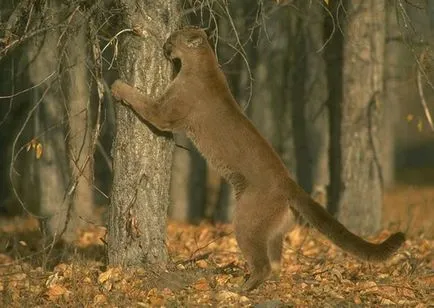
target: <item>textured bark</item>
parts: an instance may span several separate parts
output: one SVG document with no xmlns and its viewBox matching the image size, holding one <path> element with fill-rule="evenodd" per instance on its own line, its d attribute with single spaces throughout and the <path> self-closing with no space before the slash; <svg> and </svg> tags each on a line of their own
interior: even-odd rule
<svg viewBox="0 0 434 308">
<path fill-rule="evenodd" d="M 198 151 L 190 141 L 190 148 L 191 166 L 189 180 L 189 220 L 194 223 L 199 223 L 206 215 L 206 194 L 207 172 L 207 163 Z"/>
<path fill-rule="evenodd" d="M 167 259 L 165 240 L 166 230 L 166 214 L 169 201 L 169 190 L 172 159 L 173 141 L 171 137 L 157 132 L 146 125 L 129 109 L 119 104 L 116 108 L 116 124 L 117 128 L 113 150 L 113 171 L 114 175 L 109 218 L 108 241 L 108 255 L 110 264 L 132 265 L 149 264 L 164 264 Z M 179 24 L 178 15 L 179 1 L 142 1 L 119 1 L 124 14 L 123 21 L 130 28 L 139 26 L 143 30 L 143 38 L 128 34 L 124 35 L 120 47 L 119 62 L 120 78 L 151 95 L 160 95 L 168 83 L 171 75 L 171 65 L 164 58 L 161 46 L 168 35 Z"/>
<path fill-rule="evenodd" d="M 197 223 L 205 217 L 206 207 L 206 203 L 207 165 L 205 160 L 195 148 L 185 135 L 177 136 L 176 141 L 183 147 L 177 147 L 174 152 L 171 185 L 171 205 L 170 214 L 171 218 L 182 221 L 188 221 Z"/>
<path fill-rule="evenodd" d="M 306 7 L 307 19 L 305 27 L 306 35 L 305 51 L 306 59 L 306 74 L 305 78 L 306 104 L 305 112 L 306 126 L 306 130 L 310 157 L 309 168 L 312 176 L 311 191 L 313 197 L 323 205 L 327 204 L 327 188 L 329 184 L 329 155 L 328 151 L 329 145 L 329 111 L 326 105 L 326 101 L 329 93 L 327 84 L 326 65 L 322 51 L 324 44 L 324 31 L 323 27 L 324 17 L 324 11 L 322 6 L 317 0 Z"/>
<path fill-rule="evenodd" d="M 35 118 L 34 136 L 42 135 L 39 140 L 43 149 L 41 158 L 33 162 L 38 168 L 41 215 L 47 218 L 47 232 L 54 237 L 61 235 L 64 240 L 69 241 L 76 239 L 78 227 L 84 226 L 86 221 L 92 220 L 93 208 L 93 194 L 92 190 L 93 168 L 90 142 L 91 138 L 91 122 L 87 111 L 90 98 L 86 59 L 88 50 L 87 45 L 87 22 L 81 14 L 75 14 L 69 21 L 70 28 L 68 32 L 54 29 L 34 38 L 27 46 L 26 59 L 24 63 L 28 63 L 29 78 L 32 85 L 40 84 L 49 75 L 65 69 L 65 73 L 60 74 L 58 79 L 50 84 L 44 84 L 33 91 L 33 104 L 39 104 Z M 49 27 L 51 22 L 55 23 L 61 21 L 63 16 L 67 16 L 69 7 L 60 5 L 56 2 L 51 2 L 41 13 L 41 24 L 34 24 L 35 28 L 42 25 Z M 61 44 L 61 34 L 66 45 Z M 68 152 L 66 139 L 70 147 Z M 65 123 L 65 116 L 69 118 Z"/>
<path fill-rule="evenodd" d="M 296 164 L 294 144 L 294 137 L 292 109 L 291 106 L 293 98 L 291 94 L 294 88 L 293 81 L 290 77 L 296 70 L 294 63 L 299 59 L 294 58 L 294 46 L 293 41 L 296 35 L 294 20 L 295 19 L 290 10 L 283 9 L 275 12 L 266 22 L 267 35 L 262 33 L 255 49 L 256 55 L 250 59 L 253 64 L 254 82 L 253 94 L 251 102 L 248 109 L 248 114 L 258 129 L 277 151 L 292 174 L 296 174 Z"/>
<path fill-rule="evenodd" d="M 88 53 L 87 32 L 88 26 L 87 22 L 79 14 L 72 21 L 76 31 L 69 36 L 67 42 L 67 57 L 65 57 L 65 64 L 68 69 L 65 91 L 67 93 L 68 105 L 68 116 L 69 130 L 68 139 L 69 151 L 68 151 L 72 174 L 69 185 L 75 188 L 72 192 L 72 204 L 73 208 L 69 225 L 74 229 L 85 226 L 86 222 L 93 221 L 94 204 L 93 195 L 93 149 L 91 145 L 92 133 L 90 110 L 90 97 L 89 80 L 86 60 Z"/>
<path fill-rule="evenodd" d="M 343 79 L 343 95 L 341 133 L 342 165 L 342 180 L 344 185 L 339 204 L 338 218 L 345 225 L 358 234 L 368 234 L 376 231 L 380 228 L 382 199 L 382 187 L 380 179 L 380 163 L 379 148 L 381 135 L 379 129 L 379 122 L 382 107 L 380 98 L 383 91 L 383 70 L 385 38 L 385 0 L 361 0 L 359 1 L 350 1 L 347 9 L 348 21 L 345 33 Z"/>
<path fill-rule="evenodd" d="M 325 46 L 324 58 L 326 63 L 326 67 L 328 88 L 329 95 L 326 103 L 329 111 L 329 134 L 330 138 L 329 155 L 329 163 L 330 185 L 327 191 L 327 208 L 330 213 L 335 214 L 337 213 L 340 195 L 342 187 L 341 182 L 341 148 L 340 144 L 341 128 L 341 120 L 342 112 L 341 108 L 342 100 L 342 76 L 343 54 L 343 37 L 341 31 L 335 32 L 336 28 L 343 29 L 343 19 L 338 17 L 343 14 L 339 1 L 332 1 L 330 9 L 332 16 L 326 15 L 324 23 L 325 37 L 329 38 L 329 42 Z"/>
<path fill-rule="evenodd" d="M 65 108 L 61 100 L 59 81 L 55 81 L 41 85 L 32 91 L 32 105 L 39 104 L 34 118 L 34 136 L 41 136 L 38 140 L 42 145 L 43 153 L 40 159 L 35 161 L 37 168 L 39 183 L 41 216 L 47 218 L 47 232 L 54 237 L 59 236 L 65 229 L 67 218 L 67 213 L 70 203 L 68 196 L 65 192 L 67 187 L 70 173 L 67 163 L 65 139 L 66 139 L 66 126 L 62 125 L 65 113 Z M 27 53 L 25 63 L 28 63 L 28 71 L 31 84 L 36 85 L 40 83 L 51 74 L 58 72 L 60 60 L 58 52 L 60 30 L 51 30 L 40 36 L 36 36 L 26 47 Z M 55 2 L 51 2 L 50 7 L 45 7 L 41 14 L 51 14 L 54 24 L 58 17 L 60 9 Z M 45 26 L 49 27 L 49 19 L 41 19 Z"/>
<path fill-rule="evenodd" d="M 187 148 L 176 147 L 173 153 L 173 164 L 171 178 L 171 187 L 170 192 L 171 200 L 169 212 L 171 218 L 180 221 L 189 221 L 189 179 L 191 167 L 191 159 L 190 150 Z M 185 135 L 176 136 L 176 143 L 184 147 L 188 146 L 189 142 Z"/>
<path fill-rule="evenodd" d="M 389 188 L 393 186 L 395 182 L 395 144 L 396 138 L 395 134 L 397 121 L 400 113 L 401 89 L 402 85 L 405 81 L 406 76 L 405 71 L 406 64 L 402 60 L 406 47 L 402 40 L 397 39 L 401 37 L 401 30 L 397 18 L 396 6 L 394 1 L 387 1 L 387 24 L 385 52 L 385 70 L 384 74 L 385 86 L 385 102 L 382 126 L 383 126 L 382 159 L 382 167 L 383 183 L 385 188 Z"/>
<path fill-rule="evenodd" d="M 308 95 L 306 86 L 307 72 L 307 57 L 306 52 L 307 42 L 306 19 L 295 16 L 291 16 L 292 23 L 292 39 L 290 40 L 293 44 L 292 56 L 293 60 L 289 73 L 291 77 L 291 89 L 290 96 L 292 100 L 290 105 L 292 110 L 292 130 L 294 133 L 294 140 L 296 164 L 296 176 L 298 184 L 310 193 L 313 180 L 311 167 L 312 157 L 309 149 L 310 139 L 308 141 L 306 115 L 306 104 Z"/>
</svg>

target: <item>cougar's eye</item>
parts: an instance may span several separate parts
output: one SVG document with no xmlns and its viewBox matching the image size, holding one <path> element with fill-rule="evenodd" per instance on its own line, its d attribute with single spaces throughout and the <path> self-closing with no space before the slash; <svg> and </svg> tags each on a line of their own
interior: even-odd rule
<svg viewBox="0 0 434 308">
<path fill-rule="evenodd" d="M 188 38 L 186 43 L 189 48 L 196 48 L 200 46 L 203 42 L 203 38 L 200 36 L 194 36 L 189 38 Z"/>
</svg>

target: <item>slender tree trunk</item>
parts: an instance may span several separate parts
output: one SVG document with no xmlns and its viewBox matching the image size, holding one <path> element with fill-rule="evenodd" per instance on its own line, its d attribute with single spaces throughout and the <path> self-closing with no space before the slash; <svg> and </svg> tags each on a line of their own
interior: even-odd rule
<svg viewBox="0 0 434 308">
<path fill-rule="evenodd" d="M 173 162 L 171 186 L 171 203 L 170 216 L 175 219 L 183 221 L 188 221 L 197 223 L 205 217 L 206 208 L 207 166 L 205 159 L 201 155 L 195 148 L 191 141 L 184 135 L 176 137 L 177 142 L 181 142 L 181 147 L 175 149 Z"/>
<path fill-rule="evenodd" d="M 88 54 L 88 23 L 79 14 L 73 19 L 74 31 L 67 38 L 67 57 L 65 57 L 65 63 L 68 73 L 65 84 L 65 92 L 67 93 L 68 105 L 68 115 L 69 131 L 68 138 L 69 152 L 69 157 L 72 173 L 69 186 L 74 188 L 72 197 L 73 207 L 70 224 L 73 229 L 85 226 L 87 221 L 92 221 L 94 208 L 93 193 L 93 150 L 91 145 L 92 133 L 90 111 L 90 89 L 86 59 Z"/>
<path fill-rule="evenodd" d="M 189 187 L 191 164 L 191 157 L 189 145 L 189 141 L 186 135 L 184 134 L 175 137 L 175 141 L 182 147 L 176 147 L 173 153 L 173 163 L 171 179 L 171 188 L 170 190 L 171 202 L 169 210 L 170 217 L 179 221 L 189 221 L 189 193 L 190 195 Z"/>
<path fill-rule="evenodd" d="M 38 140 L 42 146 L 42 156 L 34 162 L 37 166 L 39 182 L 41 216 L 46 218 L 47 233 L 57 238 L 65 229 L 70 201 L 66 193 L 70 172 L 67 162 L 65 141 L 66 137 L 66 128 L 64 124 L 65 109 L 60 91 L 60 81 L 53 77 L 50 82 L 37 87 L 32 92 L 32 105 L 38 105 L 34 119 L 34 136 L 41 136 Z M 60 60 L 58 52 L 58 46 L 60 34 L 60 30 L 54 29 L 42 35 L 37 36 L 26 45 L 26 59 L 22 61 L 28 64 L 28 73 L 31 84 L 38 85 L 50 75 L 58 73 Z M 39 23 L 33 26 L 50 27 L 50 21 L 58 22 L 60 8 L 55 0 L 42 8 Z M 50 14 L 50 19 L 43 15 Z"/>
<path fill-rule="evenodd" d="M 382 170 L 384 186 L 386 188 L 394 187 L 395 181 L 395 167 L 396 126 L 400 113 L 400 108 L 403 95 L 402 84 L 405 84 L 406 74 L 407 61 L 404 61 L 406 52 L 409 50 L 402 39 L 402 30 L 397 18 L 396 3 L 392 0 L 387 0 L 387 25 L 385 53 L 385 70 L 384 74 L 385 84 L 385 104 L 383 118 L 383 126 L 382 159 Z"/>
<path fill-rule="evenodd" d="M 381 118 L 383 83 L 383 72 L 385 37 L 385 0 L 358 0 L 349 2 L 347 12 L 347 25 L 345 33 L 344 52 L 342 121 L 341 126 L 342 172 L 342 178 L 344 186 L 340 199 L 338 217 L 341 222 L 356 232 L 362 234 L 368 234 L 379 230 L 381 219 L 382 196 L 381 171 L 379 150 L 381 136 L 379 122 Z"/>
<path fill-rule="evenodd" d="M 328 151 L 329 145 L 329 112 L 326 103 L 328 92 L 326 69 L 326 64 L 323 56 L 324 38 L 324 30 L 323 26 L 324 18 L 324 11 L 322 6 L 318 1 L 314 1 L 311 5 L 306 5 L 307 19 L 305 27 L 306 35 L 306 78 L 305 82 L 306 100 L 306 108 L 305 113 L 306 129 L 309 151 L 311 159 L 309 163 L 312 176 L 312 196 L 318 200 L 322 205 L 326 206 L 327 202 L 327 188 L 329 184 L 329 155 Z"/>
<path fill-rule="evenodd" d="M 207 164 L 205 160 L 191 142 L 189 148 L 191 149 L 190 153 L 191 165 L 189 180 L 189 220 L 195 223 L 199 223 L 206 215 L 206 194 L 207 172 Z"/>
<path fill-rule="evenodd" d="M 342 101 L 342 76 L 343 54 L 343 39 L 342 32 L 335 30 L 343 28 L 341 15 L 343 7 L 340 6 L 341 1 L 331 1 L 330 11 L 332 16 L 326 15 L 324 23 L 324 29 L 325 37 L 329 38 L 329 42 L 325 46 L 325 51 L 324 56 L 326 64 L 326 68 L 328 88 L 329 95 L 326 103 L 329 111 L 329 128 L 330 144 L 328 152 L 329 158 L 330 185 L 327 191 L 327 209 L 333 214 L 337 214 L 340 195 L 342 187 L 341 170 L 342 166 L 341 153 L 341 125 L 342 111 L 341 107 Z"/>
<path fill-rule="evenodd" d="M 108 229 L 108 257 L 111 264 L 131 265 L 150 264 L 163 264 L 167 261 L 166 240 L 166 214 L 169 203 L 169 190 L 172 159 L 173 143 L 171 136 L 163 135 L 146 125 L 127 107 L 118 104 L 116 108 L 116 124 L 117 128 L 113 150 L 113 171 L 114 175 Z M 142 38 L 132 34 L 125 34 L 119 47 L 120 52 L 119 61 L 120 78 L 147 93 L 155 96 L 161 94 L 168 82 L 171 75 L 171 65 L 164 58 L 161 46 L 168 35 L 179 23 L 179 2 L 175 0 L 169 1 L 158 0 L 154 1 L 123 0 L 118 2 L 124 13 L 123 22 L 129 28 L 139 27 L 143 32 Z"/>
<path fill-rule="evenodd" d="M 305 18 L 302 19 L 291 15 L 292 33 L 292 38 L 290 41 L 294 42 L 292 61 L 290 72 L 291 80 L 291 93 L 292 127 L 294 134 L 294 141 L 296 164 L 296 176 L 298 184 L 310 193 L 312 186 L 312 167 L 310 163 L 313 159 L 309 150 L 309 141 L 307 137 L 306 106 L 307 97 L 308 95 L 305 83 L 307 76 L 306 33 L 306 25 Z"/>
<path fill-rule="evenodd" d="M 290 77 L 295 71 L 294 64 L 298 59 L 294 59 L 294 45 L 291 43 L 295 36 L 295 32 L 294 17 L 289 10 L 281 10 L 274 13 L 267 21 L 266 27 L 267 33 L 262 33 L 254 50 L 257 53 L 250 59 L 253 64 L 252 69 L 254 73 L 254 84 L 252 100 L 247 111 L 250 117 L 259 130 L 277 151 L 290 171 L 296 175 L 296 164 L 294 144 L 295 134 L 293 127 L 293 109 L 291 108 L 292 100 L 291 94 L 294 88 L 293 81 Z"/>
</svg>

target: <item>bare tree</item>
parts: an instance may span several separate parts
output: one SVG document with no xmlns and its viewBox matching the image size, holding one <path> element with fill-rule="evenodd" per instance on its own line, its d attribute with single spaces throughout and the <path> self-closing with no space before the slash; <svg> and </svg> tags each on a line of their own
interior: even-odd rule
<svg viewBox="0 0 434 308">
<path fill-rule="evenodd" d="M 385 188 L 393 187 L 395 180 L 395 146 L 396 138 L 395 134 L 396 128 L 395 128 L 400 112 L 401 83 L 405 81 L 405 68 L 406 64 L 403 60 L 403 55 L 406 48 L 401 37 L 401 30 L 398 21 L 395 1 L 387 1 L 386 24 L 385 64 L 384 79 L 385 95 L 382 131 L 383 135 L 382 152 L 382 167 L 383 183 Z"/>
<path fill-rule="evenodd" d="M 21 79 L 12 80 L 9 93 L 11 105 L 14 99 L 22 102 L 18 119 L 18 124 L 11 141 L 10 174 L 14 194 L 18 202 L 26 213 L 35 215 L 45 224 L 47 233 L 57 239 L 61 236 L 69 242 L 77 238 L 77 230 L 85 226 L 87 222 L 95 222 L 93 187 L 93 157 L 98 131 L 94 130 L 94 122 L 91 118 L 91 96 L 95 83 L 91 80 L 89 72 L 94 65 L 90 58 L 90 33 L 89 22 L 103 6 L 99 1 L 90 8 L 78 2 L 47 1 L 39 2 L 18 1 L 13 7 L 8 9 L 6 26 L 0 41 L 0 61 L 5 58 L 19 59 L 17 67 L 11 66 L 11 71 Z M 34 147 L 37 153 L 26 151 Z"/>
<path fill-rule="evenodd" d="M 110 264 L 135 265 L 166 262 L 167 256 L 165 240 L 166 228 L 166 213 L 169 203 L 169 189 L 172 160 L 173 142 L 171 136 L 162 134 L 141 122 L 131 110 L 119 105 L 116 109 L 116 124 L 117 128 L 113 150 L 113 167 L 114 173 L 108 231 L 108 255 Z M 121 78 L 148 94 L 157 95 L 163 91 L 171 75 L 171 66 L 163 57 L 162 44 L 169 33 L 174 30 L 179 23 L 179 1 L 157 1 L 121 0 L 118 4 L 123 13 L 119 30 L 132 29 L 139 35 L 130 33 L 122 34 L 119 49 L 119 70 Z"/>
<path fill-rule="evenodd" d="M 312 175 L 311 187 L 310 189 L 313 197 L 317 199 L 322 205 L 326 206 L 327 202 L 327 189 L 330 182 L 329 165 L 329 139 L 330 134 L 329 129 L 329 110 L 326 103 L 329 94 L 328 89 L 326 65 L 323 54 L 325 38 L 324 33 L 324 17 L 325 13 L 324 6 L 321 1 L 312 1 L 309 6 L 305 1 L 304 8 L 306 15 L 303 30 L 305 34 L 305 45 L 306 71 L 304 85 L 306 96 L 306 104 L 304 117 L 306 124 L 306 136 L 309 153 L 308 172 Z"/>
<path fill-rule="evenodd" d="M 381 170 L 379 150 L 381 139 L 379 120 L 381 119 L 382 107 L 384 50 L 385 46 L 385 0 L 367 0 L 365 1 L 349 1 L 347 9 L 347 23 L 345 29 L 344 43 L 342 119 L 341 124 L 341 136 L 340 140 L 342 157 L 342 180 L 343 184 L 338 209 L 338 219 L 357 233 L 364 234 L 375 232 L 379 229 L 381 220 L 382 196 Z"/>
<path fill-rule="evenodd" d="M 70 164 L 71 176 L 69 183 L 69 191 L 72 195 L 72 206 L 71 215 L 72 221 L 69 222 L 74 229 L 85 226 L 87 222 L 94 222 L 94 205 L 93 186 L 94 168 L 93 159 L 94 149 L 93 145 L 94 139 L 94 131 L 92 127 L 91 112 L 91 85 L 87 60 L 90 53 L 88 40 L 89 34 L 89 24 L 85 17 L 84 12 L 79 12 L 82 14 L 77 14 L 72 22 L 73 29 L 68 37 L 66 45 L 66 54 L 64 62 L 67 70 L 65 88 L 68 109 L 67 112 L 69 128 L 68 135 L 68 159 Z"/>
<path fill-rule="evenodd" d="M 38 140 L 44 149 L 40 159 L 33 162 L 37 167 L 37 171 L 40 195 L 39 204 L 41 209 L 40 214 L 46 222 L 48 234 L 58 237 L 64 231 L 67 221 L 67 214 L 70 200 L 66 194 L 69 177 L 69 169 L 67 161 L 65 140 L 67 127 L 64 118 L 67 107 L 62 103 L 61 84 L 59 76 L 61 57 L 58 44 L 62 31 L 57 27 L 65 13 L 57 2 L 53 1 L 49 4 L 42 6 L 39 15 L 33 22 L 33 30 L 44 27 L 53 29 L 30 40 L 25 47 L 26 52 L 22 61 L 23 69 L 27 69 L 31 85 L 36 86 L 31 93 L 32 108 L 36 106 L 34 120 L 34 136 L 39 136 Z M 49 82 L 43 83 L 46 78 L 51 75 L 55 76 Z"/>
<path fill-rule="evenodd" d="M 341 190 L 341 149 L 340 145 L 341 125 L 342 82 L 343 45 L 343 33 L 338 29 L 342 29 L 344 21 L 340 17 L 344 8 L 341 1 L 331 1 L 324 22 L 324 34 L 326 39 L 324 47 L 324 59 L 326 63 L 326 69 L 328 88 L 328 97 L 326 104 L 329 111 L 329 151 L 329 168 L 330 184 L 327 191 L 327 208 L 332 214 L 336 214 Z"/>
</svg>

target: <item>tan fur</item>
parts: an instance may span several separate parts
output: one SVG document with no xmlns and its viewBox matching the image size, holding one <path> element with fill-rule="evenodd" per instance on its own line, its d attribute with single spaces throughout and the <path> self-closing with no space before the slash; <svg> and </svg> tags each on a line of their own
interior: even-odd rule
<svg viewBox="0 0 434 308">
<path fill-rule="evenodd" d="M 181 68 L 178 74 L 161 97 L 153 99 L 140 93 L 135 89 L 119 80 L 112 85 L 112 92 L 115 98 L 124 100 L 139 116 L 161 130 L 174 132 L 185 131 L 212 166 L 234 186 L 237 202 L 234 223 L 237 242 L 248 263 L 251 274 L 243 288 L 251 290 L 270 277 L 272 272 L 279 270 L 283 237 L 286 230 L 285 224 L 292 220 L 294 215 L 300 215 L 340 247 L 364 259 L 371 260 L 384 260 L 394 253 L 404 241 L 404 234 L 396 233 L 380 244 L 372 244 L 351 233 L 316 202 L 291 179 L 287 170 L 278 155 L 243 114 L 230 91 L 225 77 L 220 69 L 215 56 L 204 31 L 196 28 L 187 28 L 175 32 L 170 36 L 164 46 L 165 55 L 171 60 L 181 60 Z"/>
</svg>

